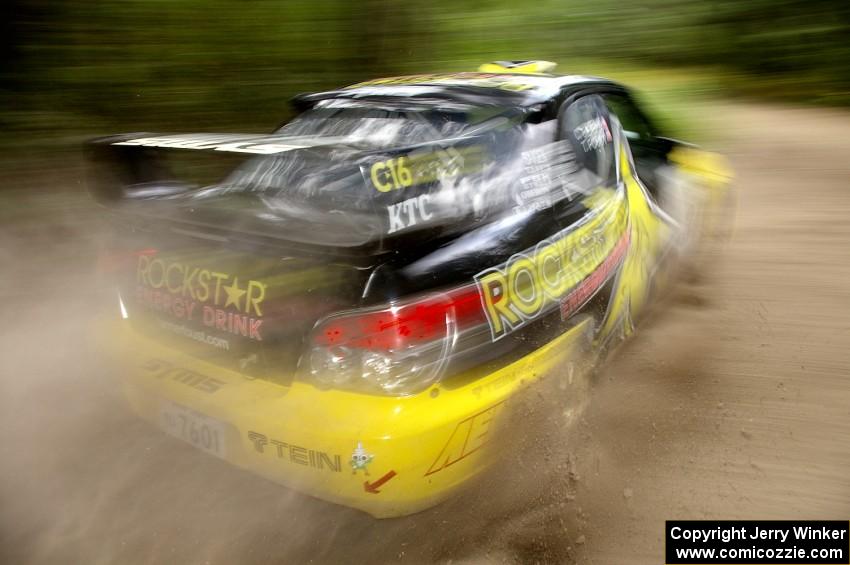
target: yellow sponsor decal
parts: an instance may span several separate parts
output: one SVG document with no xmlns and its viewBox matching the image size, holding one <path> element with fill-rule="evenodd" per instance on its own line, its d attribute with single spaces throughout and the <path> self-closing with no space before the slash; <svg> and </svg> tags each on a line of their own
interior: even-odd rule
<svg viewBox="0 0 850 565">
<path fill-rule="evenodd" d="M 165 260 L 147 255 L 140 255 L 137 267 L 137 283 L 155 290 L 163 289 L 174 295 L 225 308 L 232 305 L 237 310 L 262 316 L 261 305 L 265 297 L 266 285 L 256 280 L 249 280 L 240 285 L 238 277 L 230 274 Z"/>
<path fill-rule="evenodd" d="M 484 159 L 484 152 L 480 145 L 460 148 L 434 151 L 412 155 L 407 155 L 376 162 L 371 166 L 369 175 L 372 185 L 380 192 L 386 193 L 395 190 L 400 190 L 413 186 L 432 183 L 444 178 L 449 178 L 482 170 Z"/>
<path fill-rule="evenodd" d="M 479 171 L 484 166 L 484 149 L 477 145 L 434 151 L 412 155 L 406 155 L 373 164 L 369 171 L 369 178 L 378 192 L 389 192 L 423 184 L 429 184 L 445 178 L 450 178 Z"/>
<path fill-rule="evenodd" d="M 607 199 L 580 225 L 572 226 L 541 242 L 535 247 L 513 256 L 503 264 L 480 273 L 475 277 L 492 334 L 493 339 L 497 340 L 543 314 L 553 311 L 572 290 L 595 271 L 618 247 L 627 228 L 629 218 L 623 191 L 609 192 Z"/>
<path fill-rule="evenodd" d="M 486 445 L 491 436 L 490 432 L 495 418 L 504 405 L 503 401 L 469 417 L 458 423 L 453 432 L 437 457 L 424 476 L 428 476 L 438 472 L 471 455 Z"/>
<path fill-rule="evenodd" d="M 178 320 L 202 324 L 209 328 L 262 341 L 262 305 L 266 295 L 267 285 L 257 280 L 240 280 L 238 276 L 148 255 L 140 255 L 137 266 L 137 279 L 136 298 L 138 303 L 145 308 L 162 312 Z M 180 334 L 190 330 L 180 327 Z"/>
</svg>

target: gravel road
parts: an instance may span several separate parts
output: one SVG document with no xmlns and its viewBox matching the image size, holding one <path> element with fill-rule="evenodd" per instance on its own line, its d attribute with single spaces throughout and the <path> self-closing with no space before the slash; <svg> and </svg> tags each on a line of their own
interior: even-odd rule
<svg viewBox="0 0 850 565">
<path fill-rule="evenodd" d="M 592 400 L 579 423 L 567 429 L 553 416 L 548 430 L 463 497 L 428 512 L 400 520 L 374 521 L 356 512 L 309 499 L 215 461 L 159 434 L 125 412 L 93 323 L 108 290 L 93 275 L 99 228 L 97 212 L 79 192 L 41 193 L 11 189 L 1 194 L 0 294 L 6 314 L 0 328 L 0 563 L 430 563 L 662 563 L 664 519 L 844 519 L 850 517 L 850 229 L 850 115 L 838 112 L 717 104 L 703 108 L 735 169 L 740 196 L 736 232 L 720 258 L 652 313 L 633 340 L 620 349 L 593 383 Z"/>
</svg>

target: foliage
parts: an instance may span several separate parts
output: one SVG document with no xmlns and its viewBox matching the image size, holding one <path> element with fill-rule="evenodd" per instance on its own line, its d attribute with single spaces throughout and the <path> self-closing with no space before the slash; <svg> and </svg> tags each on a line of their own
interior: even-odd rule
<svg viewBox="0 0 850 565">
<path fill-rule="evenodd" d="M 649 0 L 625 4 L 616 0 L 542 0 L 523 4 L 501 0 L 433 0 L 413 4 L 388 0 L 246 0 L 124 0 L 120 2 L 31 0 L 4 3 L 5 35 L 0 120 L 6 147 L 39 150 L 72 146 L 88 136 L 119 130 L 268 130 L 288 117 L 288 99 L 298 92 L 334 87 L 366 78 L 406 72 L 473 69 L 481 62 L 499 59 L 547 59 L 561 62 L 563 70 L 623 76 L 643 85 L 662 107 L 700 97 L 738 92 L 834 104 L 850 104 L 850 4 L 843 0 L 700 0 Z M 679 74 L 654 70 L 670 67 L 680 69 Z"/>
</svg>

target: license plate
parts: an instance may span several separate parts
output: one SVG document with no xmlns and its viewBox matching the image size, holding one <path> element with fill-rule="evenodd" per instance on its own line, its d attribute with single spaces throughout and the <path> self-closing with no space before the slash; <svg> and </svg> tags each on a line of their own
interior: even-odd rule
<svg viewBox="0 0 850 565">
<path fill-rule="evenodd" d="M 160 404 L 160 427 L 168 434 L 183 440 L 200 449 L 221 458 L 225 458 L 225 423 L 177 404 L 165 401 Z"/>
</svg>

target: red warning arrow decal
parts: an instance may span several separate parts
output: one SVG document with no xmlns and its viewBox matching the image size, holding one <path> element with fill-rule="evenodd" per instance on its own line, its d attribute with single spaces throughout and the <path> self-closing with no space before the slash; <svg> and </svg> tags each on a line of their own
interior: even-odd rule
<svg viewBox="0 0 850 565">
<path fill-rule="evenodd" d="M 386 474 L 372 483 L 370 483 L 367 481 L 364 482 L 364 490 L 369 493 L 378 494 L 380 491 L 376 489 L 378 489 L 391 479 L 396 476 L 396 472 L 392 470 Z"/>
</svg>

